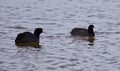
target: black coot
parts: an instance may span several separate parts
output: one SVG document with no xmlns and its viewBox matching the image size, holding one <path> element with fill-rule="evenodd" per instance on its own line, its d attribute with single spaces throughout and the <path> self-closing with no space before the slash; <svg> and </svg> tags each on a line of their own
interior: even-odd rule
<svg viewBox="0 0 120 71">
<path fill-rule="evenodd" d="M 20 33 L 18 34 L 15 40 L 15 44 L 19 46 L 38 46 L 39 44 L 39 36 L 43 31 L 43 29 L 41 28 L 36 28 L 34 32 L 34 34 L 30 33 L 31 32 L 26 32 Z"/>
<path fill-rule="evenodd" d="M 94 37 L 95 35 L 94 30 L 93 32 L 94 25 L 90 25 L 89 24 L 88 29 L 84 28 L 76 28 L 72 29 L 71 34 L 71 35 L 76 36 L 80 36 L 85 37 L 89 36 L 87 37 Z"/>
</svg>

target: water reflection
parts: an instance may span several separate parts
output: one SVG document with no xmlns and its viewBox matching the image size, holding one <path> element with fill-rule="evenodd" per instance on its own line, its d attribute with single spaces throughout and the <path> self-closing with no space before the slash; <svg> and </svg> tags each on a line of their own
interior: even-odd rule
<svg viewBox="0 0 120 71">
<path fill-rule="evenodd" d="M 40 48 L 42 46 L 38 44 L 40 43 L 33 42 L 31 43 L 15 43 L 16 46 L 22 47 L 26 47 L 31 46 L 31 47 Z"/>
<path fill-rule="evenodd" d="M 79 40 L 80 40 L 80 42 L 86 41 L 85 42 L 87 43 L 88 40 L 88 45 L 93 46 L 94 45 L 95 37 L 84 37 L 76 36 L 72 38 L 74 38 L 74 41 Z"/>
<path fill-rule="evenodd" d="M 89 44 L 87 44 L 93 46 L 94 45 L 95 37 L 90 37 L 88 38 Z"/>
</svg>

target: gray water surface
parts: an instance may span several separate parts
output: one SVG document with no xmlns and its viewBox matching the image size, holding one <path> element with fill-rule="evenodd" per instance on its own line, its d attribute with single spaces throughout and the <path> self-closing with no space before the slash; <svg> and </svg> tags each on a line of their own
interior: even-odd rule
<svg viewBox="0 0 120 71">
<path fill-rule="evenodd" d="M 120 71 L 120 0 L 0 0 L 0 71 Z M 42 27 L 44 31 L 45 32 L 41 34 L 40 39 L 40 43 L 42 46 L 41 48 L 25 47 L 24 48 L 16 46 L 14 41 L 18 33 L 20 33 L 26 31 L 33 32 L 36 27 Z M 78 37 L 71 37 L 70 32 L 74 27 L 78 27 L 87 28 L 89 24 L 94 24 L 95 26 L 96 37 L 92 45 L 88 45 L 91 44 L 87 39 L 85 39 Z"/>
</svg>

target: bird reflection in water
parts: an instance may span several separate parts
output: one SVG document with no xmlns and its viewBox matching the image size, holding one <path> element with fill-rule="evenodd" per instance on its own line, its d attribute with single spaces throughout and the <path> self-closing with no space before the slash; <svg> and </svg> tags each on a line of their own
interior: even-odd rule
<svg viewBox="0 0 120 71">
<path fill-rule="evenodd" d="M 17 46 L 24 47 L 32 46 L 30 47 L 40 48 L 42 46 L 38 44 L 40 43 L 36 42 L 32 42 L 30 43 L 18 43 L 14 44 Z"/>
<path fill-rule="evenodd" d="M 88 38 L 89 44 L 87 45 L 93 46 L 94 45 L 95 37 L 91 37 L 93 36 L 89 37 Z"/>
</svg>

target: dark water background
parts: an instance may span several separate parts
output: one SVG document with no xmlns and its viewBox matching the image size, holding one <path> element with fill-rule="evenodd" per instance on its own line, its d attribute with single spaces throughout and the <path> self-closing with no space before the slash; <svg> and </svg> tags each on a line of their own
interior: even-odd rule
<svg viewBox="0 0 120 71">
<path fill-rule="evenodd" d="M 120 0 L 0 0 L 0 71 L 120 71 Z M 18 33 L 22 32 L 27 31 L 33 32 L 36 27 L 41 27 L 44 29 L 44 33 L 41 34 L 40 43 L 42 46 L 42 48 L 31 48 L 33 47 L 20 48 L 15 45 L 14 41 Z M 95 26 L 96 37 L 94 43 L 93 41 L 92 45 L 93 46 L 87 45 L 91 43 L 86 40 L 87 39 L 82 39 L 78 37 L 72 37 L 70 34 L 71 29 L 75 27 L 82 27 L 87 28 L 89 24 L 94 24 Z"/>
</svg>

